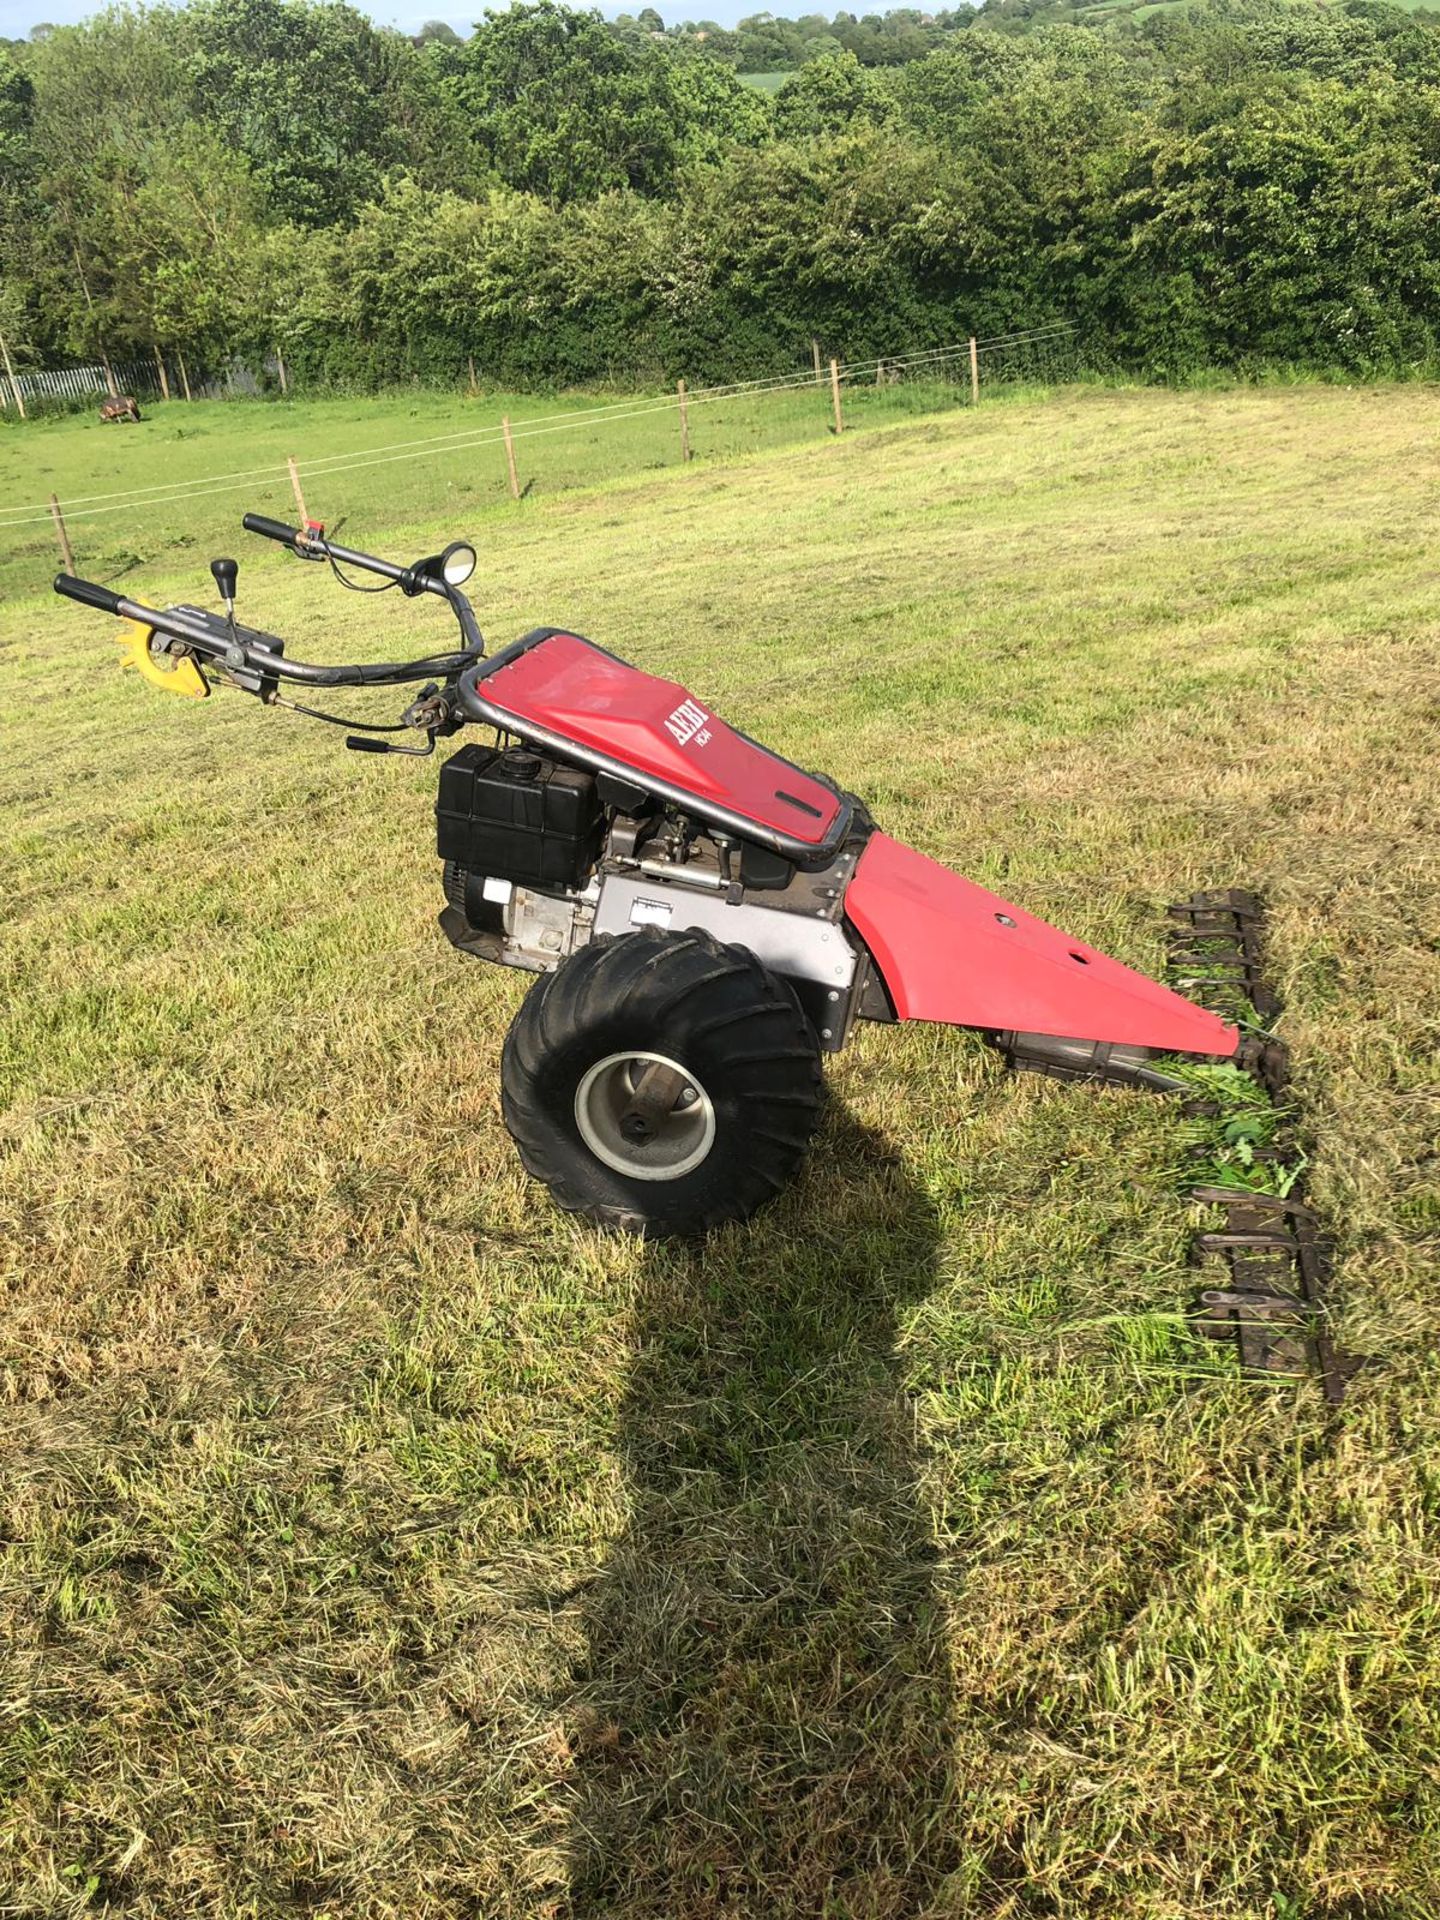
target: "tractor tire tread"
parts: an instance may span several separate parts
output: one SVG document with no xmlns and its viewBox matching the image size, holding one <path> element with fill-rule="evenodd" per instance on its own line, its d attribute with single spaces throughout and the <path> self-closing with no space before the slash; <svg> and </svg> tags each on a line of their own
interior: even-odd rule
<svg viewBox="0 0 1440 1920">
<path fill-rule="evenodd" d="M 790 1182 L 817 1123 L 824 1095 L 818 1047 L 795 993 L 745 948 L 723 945 L 707 933 L 646 928 L 597 938 L 536 982 L 515 1017 L 502 1052 L 502 1112 L 527 1172 L 547 1185 L 559 1206 L 605 1228 L 655 1236 L 693 1235 L 747 1216 Z M 603 1164 L 582 1142 L 573 1115 L 574 1089 L 587 1066 L 610 1051 L 670 1050 L 716 1099 L 716 1146 L 698 1168 L 674 1181 L 631 1178 Z M 714 1013 L 696 1014 L 696 1001 L 706 994 L 719 1003 Z"/>
</svg>

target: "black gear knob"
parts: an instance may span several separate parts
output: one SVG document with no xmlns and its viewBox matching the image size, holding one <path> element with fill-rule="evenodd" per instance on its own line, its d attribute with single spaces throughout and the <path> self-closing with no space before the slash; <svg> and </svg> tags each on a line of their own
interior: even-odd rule
<svg viewBox="0 0 1440 1920">
<path fill-rule="evenodd" d="M 227 609 L 232 612 L 235 598 L 238 573 L 238 563 L 233 558 L 221 557 L 211 560 L 210 570 Z"/>
</svg>

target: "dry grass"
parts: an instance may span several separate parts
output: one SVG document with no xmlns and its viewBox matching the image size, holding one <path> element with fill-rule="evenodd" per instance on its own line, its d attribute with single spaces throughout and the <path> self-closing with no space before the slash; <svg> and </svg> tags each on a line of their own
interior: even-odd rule
<svg viewBox="0 0 1440 1920">
<path fill-rule="evenodd" d="M 1413 391 L 1088 396 L 943 420 L 539 503 L 493 518 L 477 599 L 498 638 L 550 619 L 689 680 L 733 719 L 866 793 L 891 829 L 1142 966 L 1159 961 L 1161 903 L 1207 882 L 1263 886 L 1315 1155 L 1312 1186 L 1339 1229 L 1344 1340 L 1381 1358 L 1337 1415 L 1312 1390 L 1258 1389 L 1188 1341 L 1177 1117 L 1165 1102 L 1007 1079 L 965 1035 L 871 1029 L 837 1066 L 829 1129 L 804 1183 L 751 1229 L 688 1252 L 608 1242 L 556 1215 L 518 1173 L 497 1114 L 498 1048 L 524 982 L 457 959 L 437 934 L 429 768 L 348 758 L 327 734 L 233 697 L 183 709 L 108 671 L 106 623 L 39 596 L 1 615 L 0 1227 L 3 1231 L 0 1912 L 155 1916 L 907 1920 L 999 1916 L 1429 1920 L 1439 1907 L 1436 1306 L 1435 590 L 1429 525 L 1440 395 Z M 317 574 L 246 555 L 244 605 L 307 654 L 391 651 L 425 614 L 336 594 Z M 202 563 L 146 585 L 195 594 Z M 421 548 L 377 520 L 374 545 Z"/>
</svg>

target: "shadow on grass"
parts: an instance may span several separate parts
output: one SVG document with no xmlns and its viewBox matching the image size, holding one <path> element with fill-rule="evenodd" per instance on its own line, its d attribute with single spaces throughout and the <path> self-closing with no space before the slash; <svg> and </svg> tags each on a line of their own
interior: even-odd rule
<svg viewBox="0 0 1440 1920">
<path fill-rule="evenodd" d="M 845 1915 L 848 1920 L 893 1920 L 918 1914 L 943 1874 L 950 1792 L 950 1691 L 914 1421 L 895 1355 L 899 1314 L 934 1284 L 937 1230 L 931 1205 L 877 1138 L 833 1108 L 809 1178 L 791 1204 L 708 1248 L 649 1250 L 636 1309 L 635 1356 L 621 1430 L 634 1517 L 586 1601 L 587 1654 L 568 1713 L 576 1755 L 569 1912 L 577 1916 Z"/>
</svg>

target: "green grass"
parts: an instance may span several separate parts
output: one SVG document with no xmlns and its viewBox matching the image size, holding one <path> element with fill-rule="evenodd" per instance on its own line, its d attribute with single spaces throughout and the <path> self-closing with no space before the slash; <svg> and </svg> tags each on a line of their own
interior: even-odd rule
<svg viewBox="0 0 1440 1920">
<path fill-rule="evenodd" d="M 1429 501 L 1440 396 L 1409 390 L 1085 394 L 946 416 L 484 509 L 476 601 L 496 641 L 557 621 L 690 682 L 732 720 L 864 793 L 889 829 L 1144 968 L 1161 963 L 1163 903 L 1205 884 L 1267 891 L 1313 1193 L 1337 1232 L 1342 1339 L 1381 1360 L 1335 1413 L 1315 1390 L 1241 1382 L 1224 1356 L 1187 1338 L 1182 1117 L 1163 1099 L 1005 1078 L 980 1043 L 950 1030 L 867 1028 L 834 1067 L 827 1129 L 803 1182 L 750 1228 L 688 1251 L 609 1241 L 556 1214 L 519 1173 L 497 1111 L 499 1047 L 526 982 L 456 957 L 434 927 L 433 766 L 347 757 L 327 731 L 232 696 L 184 706 L 114 673 L 108 623 L 34 591 L 0 612 L 0 980 L 0 1478 L 0 1906 L 17 1915 L 495 1917 L 1196 1920 L 1429 1920 L 1439 1906 L 1436 1308 L 1435 591 Z M 356 599 L 262 548 L 241 575 L 246 610 L 309 656 L 389 655 L 444 632 L 419 606 Z M 471 525 L 470 500 L 414 524 L 369 481 L 327 503 L 358 543 L 417 552 Z M 207 591 L 204 554 L 161 531 L 135 591 Z"/>
<path fill-rule="evenodd" d="M 252 509 L 293 521 L 296 507 L 285 461 L 293 455 L 299 463 L 307 510 L 333 527 L 464 519 L 469 525 L 510 507 L 501 421 L 508 414 L 513 423 L 518 479 L 529 502 L 584 485 L 679 465 L 682 450 L 674 395 L 457 395 L 418 390 L 368 398 L 147 404 L 141 424 L 101 424 L 94 414 L 21 422 L 0 415 L 0 599 L 44 585 L 60 564 L 47 500 L 60 497 L 80 573 L 111 582 L 129 580 L 158 561 L 203 557 L 235 545 L 241 512 Z M 727 460 L 832 432 L 829 377 L 822 386 L 709 399 L 697 394 L 689 405 L 690 447 L 696 460 Z M 856 385 L 845 394 L 846 419 L 857 428 L 955 404 L 955 389 L 930 379 L 899 386 Z M 488 436 L 471 445 L 443 443 L 466 435 Z"/>
</svg>

